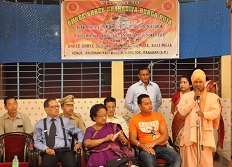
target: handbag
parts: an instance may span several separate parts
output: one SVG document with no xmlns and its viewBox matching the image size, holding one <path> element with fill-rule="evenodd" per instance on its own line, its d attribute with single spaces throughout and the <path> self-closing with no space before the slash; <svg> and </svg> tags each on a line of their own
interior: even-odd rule
<svg viewBox="0 0 232 167">
<path fill-rule="evenodd" d="M 105 164 L 105 167 L 139 167 L 139 165 L 137 165 L 137 163 L 138 159 L 135 157 L 124 157 L 120 158 L 114 159 L 110 161 Z"/>
<path fill-rule="evenodd" d="M 109 145 L 112 147 L 110 147 L 112 151 L 120 157 L 120 158 L 115 159 L 110 161 L 106 163 L 105 167 L 135 167 L 139 164 L 137 162 L 138 160 L 134 155 L 129 147 L 130 146 L 123 145 L 119 145 L 115 142 L 113 142 Z"/>
<path fill-rule="evenodd" d="M 115 142 L 112 142 L 110 145 L 111 150 L 120 157 L 134 157 L 134 156 L 131 150 L 128 146 L 122 145 L 122 144 L 120 145 Z"/>
</svg>

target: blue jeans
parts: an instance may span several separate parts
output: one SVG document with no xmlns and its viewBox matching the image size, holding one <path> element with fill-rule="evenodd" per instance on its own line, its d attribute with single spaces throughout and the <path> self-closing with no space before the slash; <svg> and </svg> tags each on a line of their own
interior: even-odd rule
<svg viewBox="0 0 232 167">
<path fill-rule="evenodd" d="M 140 153 L 140 159 L 142 160 L 144 167 L 156 167 L 156 159 L 157 157 L 166 160 L 168 164 L 167 163 L 166 167 L 180 167 L 182 162 L 182 160 L 180 156 L 174 149 L 166 147 L 167 146 L 156 146 L 152 149 L 154 149 L 156 153 L 157 154 L 153 155 L 142 150 Z"/>
</svg>

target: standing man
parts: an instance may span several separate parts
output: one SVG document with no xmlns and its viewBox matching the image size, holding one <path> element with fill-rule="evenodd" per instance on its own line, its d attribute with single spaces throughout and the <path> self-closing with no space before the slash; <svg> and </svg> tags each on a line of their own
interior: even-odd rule
<svg viewBox="0 0 232 167">
<path fill-rule="evenodd" d="M 191 79 L 193 87 L 193 91 L 187 93 L 182 96 L 178 105 L 178 110 L 181 115 L 186 117 L 185 123 L 183 129 L 182 136 L 180 142 L 180 154 L 183 160 L 182 166 L 185 167 L 191 166 L 192 167 L 197 167 L 198 165 L 201 167 L 213 167 L 213 161 L 212 150 L 216 148 L 214 136 L 213 132 L 213 128 L 217 129 L 219 124 L 221 106 L 219 101 L 220 99 L 215 93 L 207 92 L 205 87 L 206 77 L 205 73 L 201 69 L 196 69 L 192 74 Z M 202 130 L 198 136 L 196 132 L 196 127 L 200 125 L 196 122 L 200 120 L 202 126 L 201 127 Z M 197 150 L 197 143 L 202 146 Z M 196 141 L 199 140 L 199 142 Z"/>
<path fill-rule="evenodd" d="M 150 71 L 147 67 L 143 67 L 139 69 L 138 74 L 139 82 L 138 82 L 134 84 L 129 87 L 125 98 L 125 107 L 134 114 L 138 113 L 140 110 L 137 103 L 137 99 L 140 94 L 148 94 L 152 102 L 153 111 L 157 112 L 162 103 L 162 97 L 159 86 L 155 83 L 150 81 Z"/>
<path fill-rule="evenodd" d="M 33 128 L 30 120 L 28 116 L 25 114 L 21 112 L 17 111 L 18 105 L 17 101 L 15 97 L 6 97 L 4 100 L 4 107 L 7 111 L 7 113 L 6 113 L 0 117 L 0 135 L 5 134 L 3 133 L 18 132 L 22 132 L 27 133 L 29 134 L 33 132 Z"/>
<path fill-rule="evenodd" d="M 69 119 L 70 119 L 71 122 L 84 132 L 85 132 L 86 128 L 86 127 L 82 118 L 80 114 L 79 113 L 75 113 L 74 110 L 74 104 L 75 104 L 74 100 L 74 96 L 73 95 L 69 95 L 63 98 L 58 101 L 61 105 L 61 109 L 63 110 L 63 113 L 60 114 L 60 116 L 65 117 Z"/>
<path fill-rule="evenodd" d="M 44 105 L 45 112 L 47 113 L 47 117 L 38 121 L 35 126 L 34 133 L 34 144 L 36 148 L 42 150 L 41 154 L 42 158 L 42 167 L 55 167 L 58 161 L 62 162 L 64 166 L 73 167 L 77 167 L 77 165 L 73 150 L 69 147 L 71 147 L 71 139 L 70 135 L 77 134 L 77 138 L 78 142 L 74 147 L 75 151 L 81 148 L 84 135 L 83 131 L 76 127 L 69 119 L 62 117 L 58 117 L 59 111 L 59 106 L 57 101 L 53 98 L 49 98 L 45 100 Z"/>
<path fill-rule="evenodd" d="M 166 146 L 166 142 L 169 138 L 168 134 L 168 130 L 166 121 L 162 114 L 156 112 L 152 112 L 152 102 L 147 94 L 140 94 L 137 101 L 140 109 L 140 113 L 136 114 L 137 115 L 132 116 L 129 122 L 129 136 L 131 143 L 141 149 L 140 153 L 140 157 L 145 167 L 152 167 L 156 166 L 156 158 L 158 157 L 163 159 L 167 161 L 167 167 L 180 167 L 181 163 L 181 158 L 177 152 L 173 149 Z M 185 167 L 190 167 L 189 165 Z"/>
<path fill-rule="evenodd" d="M 116 99 L 112 97 L 108 97 L 104 99 L 104 105 L 106 106 L 107 110 L 107 122 L 111 122 L 116 123 L 120 125 L 121 125 L 123 131 L 126 136 L 129 137 L 128 127 L 127 124 L 126 120 L 122 117 L 115 113 L 116 103 Z"/>
</svg>

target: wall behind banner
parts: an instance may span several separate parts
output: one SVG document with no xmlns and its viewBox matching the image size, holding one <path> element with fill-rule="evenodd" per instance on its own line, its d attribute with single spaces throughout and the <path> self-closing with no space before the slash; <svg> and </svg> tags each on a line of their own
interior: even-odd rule
<svg viewBox="0 0 232 167">
<path fill-rule="evenodd" d="M 61 60 L 60 37 L 60 5 L 46 5 L 30 4 L 6 2 L 0 2 L 0 48 L 0 63 L 21 62 L 64 62 Z M 184 3 L 180 4 L 180 58 L 183 59 L 189 58 L 202 57 L 226 55 L 230 53 L 230 10 L 225 7 L 225 2 L 216 0 L 206 0 L 208 1 L 203 1 L 188 3 Z"/>
</svg>

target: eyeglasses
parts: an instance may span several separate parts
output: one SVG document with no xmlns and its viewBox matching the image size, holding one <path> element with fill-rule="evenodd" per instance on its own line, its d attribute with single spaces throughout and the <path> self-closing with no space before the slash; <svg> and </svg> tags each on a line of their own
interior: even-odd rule
<svg viewBox="0 0 232 167">
<path fill-rule="evenodd" d="M 110 109 L 114 110 L 116 107 L 117 106 L 106 106 L 106 107 L 109 111 Z"/>
<path fill-rule="evenodd" d="M 58 109 L 61 107 L 58 105 L 57 106 L 55 105 L 53 106 L 48 106 L 53 109 L 59 108 Z"/>
<path fill-rule="evenodd" d="M 100 116 L 98 115 L 96 116 L 103 119 L 105 117 L 106 119 L 107 115 L 102 115 Z"/>
</svg>

